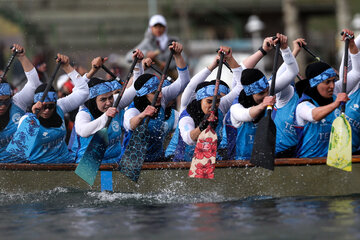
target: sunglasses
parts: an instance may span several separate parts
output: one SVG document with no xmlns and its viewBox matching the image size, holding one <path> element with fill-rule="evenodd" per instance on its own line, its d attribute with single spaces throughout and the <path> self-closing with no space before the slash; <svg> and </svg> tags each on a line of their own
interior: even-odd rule
<svg viewBox="0 0 360 240">
<path fill-rule="evenodd" d="M 51 103 L 49 104 L 44 104 L 43 107 L 44 110 L 48 109 L 51 110 L 55 108 L 56 104 L 55 103 Z"/>
<path fill-rule="evenodd" d="M 5 106 L 9 106 L 11 102 L 11 98 L 4 100 L 0 100 L 0 106 L 5 105 Z"/>
</svg>

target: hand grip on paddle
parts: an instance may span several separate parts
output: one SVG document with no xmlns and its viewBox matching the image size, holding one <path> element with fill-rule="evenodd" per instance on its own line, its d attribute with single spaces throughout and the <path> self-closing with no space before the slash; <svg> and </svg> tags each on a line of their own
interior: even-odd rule
<svg viewBox="0 0 360 240">
<path fill-rule="evenodd" d="M 272 40 L 276 40 L 277 38 L 277 36 L 273 36 L 272 39 Z M 269 42 L 267 42 L 267 46 L 270 47 L 271 46 Z"/>
<path fill-rule="evenodd" d="M 353 39 L 354 37 L 354 35 L 351 35 L 342 31 L 340 34 L 342 37 L 345 33 L 346 38 L 349 39 Z"/>
<path fill-rule="evenodd" d="M 223 61 L 223 64 L 228 68 L 231 73 L 233 73 L 233 72 L 229 64 L 225 61 Z M 220 49 L 219 47 L 216 51 L 217 54 L 220 50 Z M 218 65 L 219 64 L 219 60 L 217 60 Z M 225 51 L 224 53 L 226 54 Z"/>
</svg>

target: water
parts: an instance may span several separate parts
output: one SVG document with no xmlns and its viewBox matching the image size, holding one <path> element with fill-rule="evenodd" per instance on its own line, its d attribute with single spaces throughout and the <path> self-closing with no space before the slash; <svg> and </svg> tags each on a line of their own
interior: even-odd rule
<svg viewBox="0 0 360 240">
<path fill-rule="evenodd" d="M 225 199 L 220 196 L 198 196 L 188 197 L 169 194 L 151 195 L 113 193 L 85 192 L 62 188 L 57 188 L 50 191 L 28 194 L 0 193 L 0 239 L 149 239 L 205 239 L 360 239 L 360 195 L 356 195 L 336 197 L 318 197 L 276 198 L 264 197 L 241 199 Z"/>
</svg>

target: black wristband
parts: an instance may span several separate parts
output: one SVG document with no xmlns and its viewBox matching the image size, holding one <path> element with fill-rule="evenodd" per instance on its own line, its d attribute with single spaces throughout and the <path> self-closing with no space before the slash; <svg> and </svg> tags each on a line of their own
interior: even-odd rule
<svg viewBox="0 0 360 240">
<path fill-rule="evenodd" d="M 257 50 L 260 50 L 264 56 L 268 53 L 262 48 L 264 47 L 260 46 L 261 47 Z"/>
</svg>

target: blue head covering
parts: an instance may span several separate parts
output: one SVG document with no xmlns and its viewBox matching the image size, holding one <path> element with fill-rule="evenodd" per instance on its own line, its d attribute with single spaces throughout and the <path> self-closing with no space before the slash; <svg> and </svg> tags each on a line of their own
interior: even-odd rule
<svg viewBox="0 0 360 240">
<path fill-rule="evenodd" d="M 266 89 L 269 85 L 267 78 L 264 75 L 263 77 L 256 81 L 251 84 L 247 85 L 243 85 L 244 90 L 247 96 L 253 95 L 261 92 Z"/>
<path fill-rule="evenodd" d="M 0 83 L 0 96 L 9 95 L 11 95 L 11 88 L 9 84 L 7 83 Z"/>
<path fill-rule="evenodd" d="M 330 67 L 318 75 L 314 77 L 309 79 L 310 86 L 313 87 L 317 86 L 317 85 L 326 80 L 329 78 L 334 77 L 336 76 L 336 72 Z"/>
<path fill-rule="evenodd" d="M 157 76 L 153 75 L 151 78 L 146 81 L 140 89 L 136 91 L 136 96 L 141 97 L 153 92 L 157 89 L 160 82 L 160 81 Z"/>
<path fill-rule="evenodd" d="M 57 93 L 53 91 L 49 91 L 46 97 L 43 102 L 56 102 L 57 100 Z M 43 96 L 43 92 L 39 92 L 34 95 L 34 103 L 38 102 L 39 101 L 40 101 Z"/>
<path fill-rule="evenodd" d="M 106 93 L 111 92 L 115 90 L 114 87 L 115 84 L 112 82 L 104 82 L 95 85 L 91 87 L 90 86 L 89 92 L 90 90 L 89 99 L 90 99 L 94 98 L 98 96 Z"/>
</svg>

